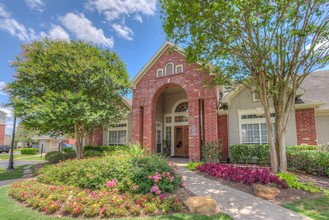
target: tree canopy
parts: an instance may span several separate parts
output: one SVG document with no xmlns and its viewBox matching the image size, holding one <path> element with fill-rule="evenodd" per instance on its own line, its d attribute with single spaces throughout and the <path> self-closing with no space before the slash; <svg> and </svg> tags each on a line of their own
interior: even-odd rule
<svg viewBox="0 0 329 220">
<path fill-rule="evenodd" d="M 230 1 L 224 0 L 196 0 L 192 2 L 185 0 L 160 0 L 162 8 L 163 27 L 169 39 L 186 48 L 186 54 L 189 61 L 199 62 L 214 67 L 211 71 L 216 74 L 215 82 L 222 85 L 241 84 L 250 85 L 250 80 L 255 85 L 264 109 L 267 126 L 271 152 L 272 170 L 277 172 L 279 160 L 282 171 L 286 171 L 285 140 L 286 129 L 293 111 L 297 88 L 310 73 L 327 65 L 329 58 L 329 4 L 327 0 L 234 0 Z M 271 125 L 270 110 L 272 105 L 275 109 L 275 132 Z"/>
<path fill-rule="evenodd" d="M 21 119 L 21 124 L 42 133 L 61 134 L 74 134 L 77 139 L 77 156 L 82 158 L 82 152 L 78 152 L 82 144 L 82 139 L 86 133 L 96 128 L 100 128 L 121 119 L 126 112 L 124 108 L 119 108 L 122 104 L 122 96 L 128 92 L 129 80 L 125 65 L 115 53 L 108 50 L 98 48 L 88 43 L 80 41 L 54 41 L 47 39 L 30 43 L 22 46 L 22 54 L 16 57 L 12 65 L 16 69 L 15 80 L 8 85 L 7 91 L 10 96 L 15 115 Z"/>
</svg>

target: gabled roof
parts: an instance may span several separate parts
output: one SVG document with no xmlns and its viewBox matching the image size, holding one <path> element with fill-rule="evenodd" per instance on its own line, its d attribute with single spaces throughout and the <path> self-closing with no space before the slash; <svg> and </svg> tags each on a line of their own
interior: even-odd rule
<svg viewBox="0 0 329 220">
<path fill-rule="evenodd" d="M 126 97 L 122 96 L 123 103 L 130 109 L 132 108 L 132 100 Z"/>
<path fill-rule="evenodd" d="M 174 50 L 184 55 L 184 51 L 183 48 L 179 47 L 178 45 L 174 45 L 174 44 L 168 41 L 166 41 L 156 52 L 151 58 L 143 67 L 134 78 L 130 83 L 132 88 L 135 88 L 137 84 L 147 72 L 150 68 L 158 59 L 168 48 L 174 48 Z"/>
</svg>

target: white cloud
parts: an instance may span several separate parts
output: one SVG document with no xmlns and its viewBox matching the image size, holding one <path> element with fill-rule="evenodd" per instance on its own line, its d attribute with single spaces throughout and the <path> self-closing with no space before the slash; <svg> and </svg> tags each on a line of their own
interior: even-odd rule
<svg viewBox="0 0 329 220">
<path fill-rule="evenodd" d="M 13 117 L 13 113 L 12 108 L 4 107 L 0 107 L 0 111 L 4 112 L 5 113 L 7 118 L 12 118 Z"/>
<path fill-rule="evenodd" d="M 25 0 L 25 2 L 30 9 L 40 11 L 38 12 L 43 12 L 45 4 L 44 3 L 42 0 Z"/>
<path fill-rule="evenodd" d="M 132 40 L 133 32 L 130 28 L 123 24 L 124 25 L 117 24 L 113 24 L 112 26 L 113 28 L 119 36 L 127 40 Z"/>
<path fill-rule="evenodd" d="M 104 33 L 102 29 L 98 29 L 94 26 L 93 26 L 92 22 L 85 17 L 84 14 L 80 14 L 68 13 L 66 15 L 60 18 L 60 20 L 62 24 L 65 28 L 71 32 L 76 35 L 77 38 L 87 41 L 92 42 L 99 45 L 103 45 L 112 48 L 114 43 L 113 39 L 112 37 L 108 38 L 104 35 Z"/>
<path fill-rule="evenodd" d="M 7 32 L 13 36 L 17 37 L 22 41 L 28 41 L 36 39 L 37 37 L 34 30 L 30 28 L 27 28 L 22 24 L 13 19 L 10 14 L 6 11 L 4 6 L 0 4 L 0 29 Z"/>
<path fill-rule="evenodd" d="M 4 90 L 6 87 L 6 83 L 4 81 L 0 81 L 0 95 L 7 95 L 4 91 Z"/>
<path fill-rule="evenodd" d="M 141 15 L 138 14 L 134 16 L 134 20 L 139 21 L 141 23 L 143 23 L 143 20 Z"/>
<path fill-rule="evenodd" d="M 58 25 L 54 25 L 50 30 L 48 35 L 45 36 L 47 37 L 54 40 L 63 40 L 68 41 L 70 40 L 70 36 L 69 35 L 62 27 Z"/>
<path fill-rule="evenodd" d="M 100 13 L 104 13 L 104 16 L 105 14 L 107 20 L 113 20 L 121 17 L 124 16 L 133 14 L 138 15 L 146 15 L 151 16 L 155 14 L 156 10 L 157 0 L 124 0 L 126 1 L 119 0 L 121 1 L 115 0 L 88 0 L 88 1 L 85 5 L 86 8 L 90 10 L 96 10 Z"/>
</svg>

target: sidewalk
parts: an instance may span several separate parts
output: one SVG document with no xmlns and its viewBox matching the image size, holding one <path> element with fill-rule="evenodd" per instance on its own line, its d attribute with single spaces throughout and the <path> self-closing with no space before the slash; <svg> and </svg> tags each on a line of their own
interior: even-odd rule
<svg viewBox="0 0 329 220">
<path fill-rule="evenodd" d="M 232 188 L 221 184 L 216 181 L 208 179 L 193 172 L 188 170 L 184 166 L 184 161 L 180 159 L 171 159 L 172 162 L 178 165 L 180 172 L 183 176 L 184 180 L 186 183 L 186 188 L 198 196 L 210 196 L 215 199 L 218 205 L 222 212 L 228 214 L 235 219 L 251 220 L 255 220 L 259 219 L 264 220 L 303 220 L 310 219 L 294 212 L 289 210 L 270 202 L 249 194 Z"/>
</svg>

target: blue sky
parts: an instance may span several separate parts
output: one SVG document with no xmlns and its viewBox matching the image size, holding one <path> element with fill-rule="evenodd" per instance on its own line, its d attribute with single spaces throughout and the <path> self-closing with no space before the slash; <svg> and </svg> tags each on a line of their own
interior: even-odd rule
<svg viewBox="0 0 329 220">
<path fill-rule="evenodd" d="M 21 50 L 20 45 L 45 37 L 56 39 L 81 39 L 92 42 L 96 45 L 102 48 L 107 48 L 116 52 L 126 64 L 131 80 L 162 44 L 165 40 L 165 35 L 162 29 L 162 25 L 160 17 L 160 6 L 158 0 L 127 0 L 123 1 L 115 0 L 0 0 L 0 46 L 1 50 L 0 63 L 0 88 L 3 88 L 9 82 L 13 80 L 14 69 L 9 66 L 9 61 L 14 60 L 16 55 L 20 54 Z M 8 102 L 8 98 L 0 89 L 0 106 Z M 10 114 L 7 120 L 6 133 L 10 134 L 12 127 L 12 120 Z"/>
</svg>

